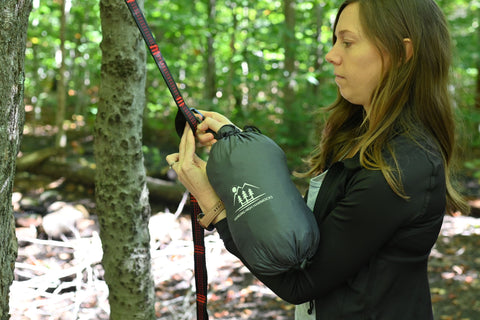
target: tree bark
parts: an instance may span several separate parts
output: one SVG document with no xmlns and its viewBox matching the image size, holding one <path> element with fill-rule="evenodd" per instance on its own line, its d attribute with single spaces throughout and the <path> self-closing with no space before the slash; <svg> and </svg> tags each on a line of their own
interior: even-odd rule
<svg viewBox="0 0 480 320">
<path fill-rule="evenodd" d="M 206 63 L 206 68 L 205 95 L 205 99 L 209 101 L 213 100 L 216 96 L 216 67 L 214 51 L 214 43 L 216 31 L 216 25 L 215 21 L 216 11 L 216 0 L 207 0 L 207 8 L 208 14 L 207 23 L 207 27 L 209 31 L 207 38 Z"/>
<path fill-rule="evenodd" d="M 475 107 L 478 109 L 480 109 L 480 58 L 478 58 L 479 62 L 478 61 L 477 74 L 476 88 L 475 99 Z M 480 28 L 479 29 L 480 31 Z M 480 32 L 479 33 L 480 35 Z"/>
<path fill-rule="evenodd" d="M 231 54 L 228 65 L 229 70 L 228 71 L 228 80 L 225 86 L 224 90 L 226 94 L 225 95 L 228 100 L 228 103 L 231 107 L 236 105 L 235 91 L 236 87 L 234 83 L 236 71 L 235 70 L 235 57 L 237 53 L 236 46 L 236 37 L 238 24 L 238 20 L 236 12 L 237 3 L 233 2 L 229 2 L 228 6 L 231 11 L 232 15 L 232 31 L 230 34 L 230 43 L 229 41 L 230 54 Z"/>
<path fill-rule="evenodd" d="M 154 300 L 154 285 L 151 269 L 148 224 L 150 213 L 142 147 L 143 112 L 145 105 L 146 54 L 145 45 L 124 1 L 118 0 L 100 0 L 100 10 L 103 39 L 101 44 L 102 54 L 100 97 L 98 112 L 95 125 L 95 155 L 97 168 L 96 177 L 96 201 L 104 253 L 103 264 L 105 271 L 105 279 L 109 288 L 109 300 L 111 309 L 110 320 L 128 320 L 155 319 Z M 143 7 L 143 1 L 138 1 L 139 5 Z"/>
<path fill-rule="evenodd" d="M 475 107 L 478 109 L 480 109 L 480 58 L 478 55 L 477 57 L 477 72 L 475 100 Z M 480 29 L 478 26 L 477 28 L 477 38 L 479 42 L 480 40 Z M 478 10 L 478 13 L 479 17 L 478 17 L 480 20 L 480 10 Z"/>
<path fill-rule="evenodd" d="M 322 36 L 323 16 L 324 16 L 322 3 L 315 3 L 312 9 L 313 13 L 313 17 L 315 18 L 316 30 L 315 41 L 317 45 L 314 52 L 311 53 L 315 58 L 314 66 L 314 70 L 321 70 L 322 66 L 324 63 L 323 45 L 321 40 Z M 313 96 L 318 99 L 321 99 L 320 93 L 320 89 L 323 85 L 325 81 L 323 77 L 322 78 L 319 73 L 316 77 L 317 83 L 310 85 Z"/>
<path fill-rule="evenodd" d="M 60 43 L 60 49 L 59 47 L 61 61 L 60 62 L 58 75 L 57 98 L 56 124 L 58 132 L 56 133 L 55 146 L 58 148 L 64 148 L 66 145 L 66 135 L 63 126 L 65 120 L 66 110 L 66 99 L 67 95 L 66 80 L 66 65 L 65 61 L 66 55 L 65 47 L 66 33 L 66 11 L 65 0 L 60 0 L 60 31 L 59 35 Z"/>
<path fill-rule="evenodd" d="M 13 279 L 13 274 L 17 251 L 17 244 L 11 200 L 12 190 L 15 172 L 15 161 L 19 150 L 24 121 L 24 107 L 23 103 L 24 83 L 24 65 L 28 20 L 32 5 L 31 0 L 15 1 L 7 0 L 2 2 L 0 9 L 0 66 L 0 80 L 0 129 L 0 235 L 0 320 L 9 320 L 9 289 Z"/>
<path fill-rule="evenodd" d="M 297 41 L 295 37 L 296 19 L 295 20 L 296 4 L 295 0 L 283 0 L 283 6 L 285 23 L 284 42 L 284 48 L 285 52 L 284 65 L 285 72 L 287 77 L 285 86 L 283 88 L 283 98 L 285 111 L 284 116 L 284 127 L 287 131 L 288 136 L 295 133 L 297 139 L 289 139 L 288 143 L 291 150 L 299 149 L 299 150 L 304 147 L 307 135 L 306 126 L 303 120 L 305 116 L 302 105 L 297 105 L 296 92 L 296 81 L 295 77 L 297 72 L 295 64 L 296 60 L 296 53 Z"/>
</svg>

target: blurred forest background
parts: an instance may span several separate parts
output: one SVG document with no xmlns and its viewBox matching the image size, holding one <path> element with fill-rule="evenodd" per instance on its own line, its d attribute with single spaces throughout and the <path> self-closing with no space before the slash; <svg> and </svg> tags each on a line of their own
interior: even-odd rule
<svg viewBox="0 0 480 320">
<path fill-rule="evenodd" d="M 336 87 L 332 76 L 333 68 L 323 59 L 331 45 L 331 26 L 339 1 L 297 0 L 294 15 L 286 21 L 282 8 L 283 1 L 230 1 L 226 0 L 208 1 L 190 0 L 154 1 L 145 2 L 145 14 L 165 58 L 189 107 L 222 112 L 238 125 L 256 125 L 285 149 L 292 169 L 298 169 L 300 158 L 306 156 L 318 140 L 318 127 L 324 116 L 319 110 L 331 103 L 336 95 Z M 26 57 L 25 97 L 27 116 L 25 134 L 43 138 L 34 146 L 50 145 L 60 126 L 72 134 L 66 141 L 67 148 L 75 148 L 87 158 L 89 150 L 82 146 L 79 136 L 88 137 L 92 131 L 94 118 L 97 111 L 101 55 L 99 47 L 101 36 L 98 1 L 92 0 L 67 0 L 63 14 L 58 0 L 35 0 L 30 19 Z M 480 179 L 480 160 L 477 153 L 480 148 L 480 18 L 479 1 L 455 0 L 440 0 L 439 4 L 449 19 L 455 47 L 451 92 L 455 103 L 463 150 L 460 167 Z M 166 164 L 163 156 L 177 148 L 178 141 L 173 126 L 176 107 L 153 60 L 147 57 L 148 72 L 146 89 L 147 103 L 144 120 L 144 149 L 149 175 L 159 175 Z M 213 3 L 216 9 L 213 15 L 208 13 Z M 26 143 L 23 149 L 31 147 Z"/>
<path fill-rule="evenodd" d="M 93 179 L 95 164 L 93 149 L 94 123 L 99 103 L 101 52 L 100 10 L 98 0 L 34 0 L 28 31 L 25 67 L 25 103 L 26 119 L 14 190 L 14 205 L 20 249 L 12 297 L 12 309 L 20 315 L 12 319 L 46 319 L 63 308 L 71 313 L 70 317 L 63 315 L 54 319 L 108 319 L 108 308 L 101 305 L 107 298 L 98 254 L 101 250 L 94 235 L 95 211 Z M 286 151 L 290 170 L 302 170 L 302 162 L 318 141 L 320 126 L 326 115 L 321 110 L 335 100 L 337 90 L 332 75 L 334 70 L 323 58 L 331 47 L 332 25 L 340 1 L 326 0 L 238 0 L 145 0 L 144 12 L 162 53 L 188 105 L 199 109 L 219 111 L 239 126 L 255 125 L 272 138 Z M 192 268 L 191 262 L 183 259 L 191 251 L 182 240 L 186 230 L 184 216 L 172 221 L 173 214 L 185 190 L 174 183 L 164 185 L 157 181 L 176 180 L 164 159 L 166 155 L 177 150 L 179 141 L 174 126 L 176 107 L 153 59 L 147 56 L 146 106 L 144 114 L 143 145 L 147 175 L 158 182 L 149 186 L 153 214 L 160 211 L 168 214 L 155 216 L 158 230 L 168 230 L 152 238 L 156 241 L 153 255 L 157 303 L 155 309 L 161 319 L 190 319 L 194 300 L 191 289 L 191 272 L 181 268 Z M 460 147 L 457 163 L 460 187 L 474 207 L 473 216 L 480 216 L 480 0 L 436 0 L 449 20 L 455 50 L 450 87 L 457 118 Z M 432 294 L 436 318 L 444 320 L 480 318 L 480 291 L 478 247 L 480 243 L 480 223 L 476 220 L 451 220 L 448 216 L 438 244 L 433 251 L 430 265 Z M 222 253 L 212 267 L 210 307 L 216 319 L 292 319 L 293 308 L 273 296 L 235 260 Z M 89 260 L 78 266 L 76 244 L 65 244 L 62 231 L 50 234 L 41 217 L 51 210 L 48 206 L 58 200 L 67 201 L 90 212 L 90 221 L 81 227 L 75 219 L 75 237 L 90 237 L 84 251 Z M 59 295 L 75 291 L 79 300 L 80 287 L 95 291 L 97 297 L 59 307 L 54 303 Z M 211 234 L 206 237 L 208 251 L 221 252 L 218 236 Z M 52 280 L 46 276 L 58 269 L 71 270 L 75 274 Z M 81 309 L 95 308 L 94 315 L 79 316 Z M 296 180 L 299 188 L 305 188 L 305 180 Z M 51 283 L 41 284 L 39 279 L 50 279 Z M 28 285 L 36 292 L 25 291 Z M 27 157 L 36 154 L 32 162 Z M 38 282 L 32 281 L 40 274 Z M 71 251 L 60 251 L 64 247 Z"/>
</svg>

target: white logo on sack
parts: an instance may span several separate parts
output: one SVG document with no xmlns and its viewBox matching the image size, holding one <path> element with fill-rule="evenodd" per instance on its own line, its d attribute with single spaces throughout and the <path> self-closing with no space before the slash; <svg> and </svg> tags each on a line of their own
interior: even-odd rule
<svg viewBox="0 0 480 320">
<path fill-rule="evenodd" d="M 267 194 L 262 192 L 259 187 L 252 185 L 253 184 L 244 183 L 243 186 L 235 186 L 232 188 L 233 198 L 233 207 L 239 206 L 235 211 L 237 214 L 234 219 L 235 221 L 252 209 L 257 206 L 265 202 L 273 199 L 273 196 Z"/>
</svg>

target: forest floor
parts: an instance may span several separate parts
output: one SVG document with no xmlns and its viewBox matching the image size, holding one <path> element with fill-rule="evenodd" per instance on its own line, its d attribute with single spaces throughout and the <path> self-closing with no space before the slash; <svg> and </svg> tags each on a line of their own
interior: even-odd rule
<svg viewBox="0 0 480 320">
<path fill-rule="evenodd" d="M 95 206 L 90 191 L 61 180 L 51 181 L 47 178 L 35 177 L 25 174 L 18 174 L 13 199 L 19 245 L 19 250 L 15 270 L 15 281 L 11 287 L 10 310 L 13 320 L 69 320 L 73 319 L 92 320 L 109 319 L 108 288 L 103 277 L 103 269 L 101 263 L 102 251 L 95 214 Z M 436 320 L 480 320 L 480 256 L 477 251 L 480 244 L 480 219 L 472 217 L 454 217 L 446 216 L 440 236 L 431 254 L 429 267 L 432 299 Z M 175 208 L 154 208 L 150 222 L 152 269 L 155 284 L 156 302 L 155 307 L 158 319 L 172 320 L 183 319 L 195 319 L 195 306 L 193 268 L 193 253 L 188 215 L 174 215 Z M 293 319 L 294 307 L 278 298 L 260 282 L 233 256 L 226 251 L 216 232 L 208 232 L 205 237 L 209 285 L 208 308 L 211 319 Z M 73 222 L 69 217 L 76 217 Z"/>
</svg>

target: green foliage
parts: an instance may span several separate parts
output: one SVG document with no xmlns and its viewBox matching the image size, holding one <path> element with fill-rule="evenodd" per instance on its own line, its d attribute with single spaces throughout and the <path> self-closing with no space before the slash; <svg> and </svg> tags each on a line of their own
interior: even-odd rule
<svg viewBox="0 0 480 320">
<path fill-rule="evenodd" d="M 27 115 L 42 123 L 50 124 L 54 122 L 54 116 L 56 109 L 56 93 L 59 63 L 59 51 L 60 7 L 58 1 L 34 1 L 29 24 L 26 54 L 26 79 L 25 98 L 28 111 L 34 115 Z M 99 83 L 101 55 L 99 47 L 101 37 L 98 2 L 94 0 L 73 0 L 67 16 L 67 24 L 66 45 L 67 57 L 66 62 L 68 70 L 68 111 L 70 120 L 74 114 L 87 117 L 92 115 L 90 111 L 96 109 L 98 87 Z"/>
<path fill-rule="evenodd" d="M 331 23 L 340 1 L 296 0 L 295 15 L 295 30 L 288 30 L 284 22 L 283 0 L 241 1 L 217 0 L 214 22 L 208 20 L 207 0 L 163 0 L 145 2 L 144 12 L 161 50 L 188 105 L 201 109 L 220 111 L 239 125 L 255 125 L 286 149 L 292 169 L 299 164 L 299 158 L 306 155 L 318 141 L 315 133 L 322 119 L 315 113 L 333 101 L 336 95 L 336 88 L 332 78 L 332 68 L 324 59 L 331 43 Z M 83 116 L 87 121 L 95 115 L 99 82 L 101 54 L 99 47 L 101 35 L 98 0 L 72 0 L 67 19 L 68 111 L 69 120 L 74 114 Z M 55 0 L 37 1 L 30 17 L 26 63 L 26 103 L 28 107 L 28 121 L 46 124 L 53 123 L 56 106 L 56 81 L 58 70 L 57 56 L 59 47 L 59 5 Z M 452 79 L 452 91 L 461 121 L 465 123 L 466 131 L 461 135 L 471 135 L 471 147 L 480 148 L 478 111 L 474 107 L 476 84 L 480 62 L 480 0 L 437 0 L 449 19 L 456 50 Z M 152 57 L 147 58 L 147 75 L 144 144 L 167 150 L 174 149 L 178 142 L 173 125 L 176 107 Z M 289 78 L 285 71 L 285 35 L 294 35 L 295 72 Z M 206 96 L 206 68 L 215 68 L 215 97 Z M 209 36 L 214 38 L 214 65 L 207 63 L 207 43 Z M 294 106 L 285 106 L 284 88 L 291 84 L 294 94 Z M 302 123 L 301 128 L 292 128 L 291 123 Z"/>
<path fill-rule="evenodd" d="M 471 170 L 473 173 L 473 177 L 479 180 L 480 182 L 480 171 L 477 169 L 480 168 L 480 159 L 472 159 L 474 160 L 466 161 L 465 164 L 466 169 Z"/>
</svg>

